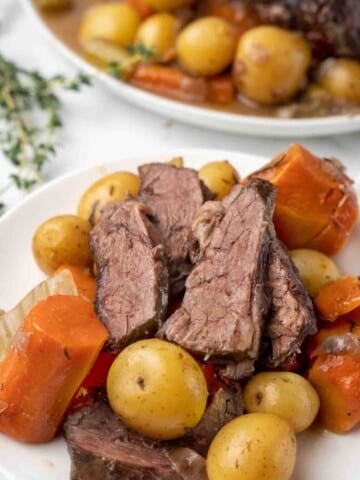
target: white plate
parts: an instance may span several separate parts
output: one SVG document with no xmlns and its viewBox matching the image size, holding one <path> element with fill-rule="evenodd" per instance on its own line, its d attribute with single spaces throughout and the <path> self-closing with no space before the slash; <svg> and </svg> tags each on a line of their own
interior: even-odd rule
<svg viewBox="0 0 360 480">
<path fill-rule="evenodd" d="M 33 4 L 33 0 L 21 0 L 24 7 L 39 29 L 52 44 L 66 57 L 85 72 L 96 75 L 98 79 L 125 100 L 138 106 L 175 119 L 187 123 L 222 131 L 241 133 L 258 136 L 279 137 L 290 137 L 295 138 L 338 134 L 360 130 L 360 115 L 341 115 L 329 117 L 310 119 L 278 119 L 223 112 L 186 104 L 152 94 L 115 79 L 108 75 L 100 72 L 83 58 L 75 53 L 53 34 L 39 15 Z"/>
<path fill-rule="evenodd" d="M 124 159 L 112 164 L 85 169 L 60 178 L 37 191 L 19 206 L 8 213 L 0 222 L 0 308 L 9 309 L 33 286 L 43 278 L 35 263 L 31 253 L 31 238 L 37 226 L 48 217 L 59 214 L 74 212 L 81 193 L 93 182 L 106 173 L 116 170 L 136 170 L 137 165 L 152 161 L 164 161 L 174 156 L 183 155 L 187 166 L 196 168 L 208 161 L 227 158 L 235 165 L 243 176 L 258 168 L 264 163 L 264 159 L 243 154 L 212 150 L 171 151 L 170 152 L 148 157 Z M 299 436 L 299 449 L 296 473 L 292 480 L 359 480 L 360 464 L 360 429 L 350 434 L 339 436 L 328 433 L 307 433 Z M 60 439 L 45 445 L 31 446 L 20 444 L 0 434 L 0 480 L 68 480 L 70 463 L 64 440 Z M 360 260 L 356 252 L 360 239 L 359 227 L 353 234 L 339 261 L 344 271 L 359 273 L 360 267 Z"/>
</svg>

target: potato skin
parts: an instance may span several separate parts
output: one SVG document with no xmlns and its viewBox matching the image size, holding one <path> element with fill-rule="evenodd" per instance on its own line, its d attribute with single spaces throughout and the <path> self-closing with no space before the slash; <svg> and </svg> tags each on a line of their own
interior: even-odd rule
<svg viewBox="0 0 360 480">
<path fill-rule="evenodd" d="M 311 50 L 306 41 L 289 30 L 271 26 L 260 26 L 249 30 L 240 37 L 235 55 L 234 72 L 234 80 L 238 90 L 250 99 L 260 104 L 274 105 L 289 101 L 299 90 L 303 85 L 306 78 L 306 74 L 311 62 Z"/>
<path fill-rule="evenodd" d="M 160 12 L 149 17 L 141 24 L 137 32 L 135 43 L 140 44 L 152 52 L 152 56 L 161 61 L 166 61 L 171 53 L 171 52 L 175 53 L 175 47 L 177 34 L 179 26 L 179 21 L 175 16 L 167 12 Z"/>
<path fill-rule="evenodd" d="M 289 480 L 294 469 L 296 454 L 296 440 L 295 435 L 289 424 L 281 418 L 271 414 L 263 413 L 251 413 L 236 418 L 222 428 L 218 433 L 210 446 L 207 459 L 207 473 L 210 480 Z"/>
<path fill-rule="evenodd" d="M 337 280 L 340 276 L 339 270 L 334 262 L 331 258 L 324 254 L 315 250 L 309 249 L 294 249 L 289 252 L 290 256 L 298 271 L 301 279 L 306 288 L 311 296 L 315 297 L 321 288 L 328 283 L 332 281 Z"/>
<path fill-rule="evenodd" d="M 82 20 L 79 32 L 79 37 L 80 43 L 85 44 L 93 40 L 103 40 L 120 47 L 128 46 L 133 43 L 137 29 L 140 24 L 140 17 L 135 8 L 130 5 L 123 3 L 113 3 L 100 3 L 93 6 L 86 12 Z"/>
<path fill-rule="evenodd" d="M 32 245 L 33 254 L 36 261 L 41 270 L 48 274 L 52 274 L 62 265 L 68 264 L 88 267 L 92 264 L 92 259 L 88 243 L 88 239 L 91 226 L 86 220 L 74 215 L 60 215 L 49 219 L 39 226 L 36 231 L 33 238 Z"/>
<path fill-rule="evenodd" d="M 333 97 L 354 103 L 355 104 L 360 105 L 360 61 L 354 59 L 342 58 L 329 58 L 321 64 L 317 73 L 317 80 L 322 87 L 330 93 Z"/>
<path fill-rule="evenodd" d="M 123 200 L 128 194 L 137 197 L 140 189 L 140 181 L 139 176 L 132 173 L 126 172 L 116 172 L 103 177 L 90 186 L 83 194 L 79 202 L 77 213 L 79 217 L 89 221 L 92 226 L 97 223 L 105 206 L 108 204 Z"/>
<path fill-rule="evenodd" d="M 220 18 L 214 17 L 203 17 L 188 24 L 179 34 L 176 47 L 178 58 L 183 67 L 191 74 L 197 76 L 208 76 L 215 75 L 223 71 L 232 61 L 234 56 L 236 43 L 234 30 L 228 22 Z"/>
<path fill-rule="evenodd" d="M 231 190 L 234 185 L 240 181 L 239 175 L 235 168 L 227 161 L 219 161 L 209 162 L 199 169 L 198 176 L 204 182 L 206 186 L 215 196 L 215 200 L 220 200 L 226 196 Z"/>
<path fill-rule="evenodd" d="M 207 385 L 202 371 L 197 362 L 183 349 L 173 344 L 157 339 L 149 339 L 133 343 L 119 354 L 115 360 L 109 372 L 107 380 L 107 391 L 110 404 L 113 409 L 130 428 L 147 437 L 162 440 L 174 439 L 182 436 L 199 422 L 205 410 L 207 399 Z"/>
<path fill-rule="evenodd" d="M 317 393 L 309 381 L 296 373 L 288 372 L 263 372 L 256 375 L 249 380 L 245 387 L 243 397 L 246 410 L 251 413 L 257 412 L 275 414 L 289 422 L 295 432 L 300 432 L 308 428 L 313 422 L 319 410 L 319 398 Z"/>
</svg>

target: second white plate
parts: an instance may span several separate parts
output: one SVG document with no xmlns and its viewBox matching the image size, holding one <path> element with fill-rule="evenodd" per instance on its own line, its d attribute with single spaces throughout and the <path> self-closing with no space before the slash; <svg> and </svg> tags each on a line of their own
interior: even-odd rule
<svg viewBox="0 0 360 480">
<path fill-rule="evenodd" d="M 110 76 L 99 71 L 79 55 L 73 51 L 54 35 L 40 16 L 33 4 L 33 0 L 21 0 L 22 4 L 35 24 L 55 48 L 82 70 L 91 74 L 95 74 L 98 79 L 122 99 L 141 107 L 183 122 L 226 132 L 241 133 L 258 136 L 295 138 L 337 134 L 351 132 L 360 130 L 360 115 L 341 115 L 318 118 L 300 119 L 282 119 L 223 112 L 186 104 L 172 100 L 147 92 L 115 79 Z"/>
</svg>

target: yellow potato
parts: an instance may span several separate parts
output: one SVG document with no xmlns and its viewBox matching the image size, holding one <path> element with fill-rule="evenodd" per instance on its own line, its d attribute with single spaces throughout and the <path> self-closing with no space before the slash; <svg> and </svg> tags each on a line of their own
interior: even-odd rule
<svg viewBox="0 0 360 480">
<path fill-rule="evenodd" d="M 79 32 L 79 37 L 80 43 L 85 44 L 93 40 L 103 40 L 118 46 L 127 46 L 133 43 L 138 28 L 140 24 L 140 16 L 134 7 L 125 3 L 117 3 L 100 3 L 93 6 L 86 12 L 82 20 Z"/>
<path fill-rule="evenodd" d="M 328 283 L 332 281 L 337 280 L 340 276 L 339 270 L 332 259 L 326 255 L 315 250 L 307 249 L 294 249 L 289 252 L 290 256 L 298 271 L 301 279 L 306 288 L 311 296 L 315 297 L 321 288 Z"/>
<path fill-rule="evenodd" d="M 294 469 L 296 454 L 296 440 L 295 435 L 289 424 L 281 418 L 271 414 L 263 413 L 251 413 L 237 418 L 226 425 L 219 431 L 210 446 L 207 459 L 207 469 L 209 480 L 289 480 Z"/>
<path fill-rule="evenodd" d="M 153 57 L 157 58 L 160 60 L 167 61 L 169 57 L 175 50 L 176 39 L 179 26 L 179 21 L 175 16 L 166 12 L 155 14 L 146 19 L 140 26 L 137 32 L 135 43 L 142 45 L 147 49 L 152 52 Z"/>
<path fill-rule="evenodd" d="M 152 8 L 157 11 L 165 11 L 172 10 L 186 6 L 190 4 L 192 0 L 144 0 L 146 4 L 150 6 Z"/>
<path fill-rule="evenodd" d="M 178 36 L 176 48 L 179 61 L 186 70 L 191 74 L 198 76 L 210 76 L 218 74 L 231 64 L 234 56 L 236 44 L 236 39 L 234 31 L 231 25 L 226 21 L 217 17 L 203 17 L 192 22 L 183 29 Z"/>
<path fill-rule="evenodd" d="M 175 157 L 170 160 L 166 162 L 166 163 L 170 165 L 175 166 L 178 168 L 183 168 L 184 166 L 184 161 L 182 157 Z"/>
<path fill-rule="evenodd" d="M 182 436 L 199 422 L 205 410 L 207 399 L 207 384 L 201 369 L 196 361 L 183 349 L 173 344 L 157 339 L 150 339 L 133 343 L 118 355 L 110 369 L 107 380 L 107 392 L 109 401 L 112 408 L 122 419 L 126 425 L 143 435 L 151 438 L 163 440 L 178 438 Z"/>
<path fill-rule="evenodd" d="M 244 403 L 246 410 L 251 413 L 258 412 L 275 414 L 289 422 L 295 432 L 300 432 L 308 428 L 313 422 L 317 415 L 320 405 L 318 394 L 308 380 L 295 373 L 289 372 L 262 372 L 252 377 L 246 385 L 243 393 Z"/>
<path fill-rule="evenodd" d="M 235 168 L 227 161 L 217 161 L 208 163 L 201 167 L 198 173 L 199 177 L 214 195 L 216 200 L 220 200 L 226 196 L 231 190 L 234 185 L 239 182 L 239 175 Z"/>
<path fill-rule="evenodd" d="M 317 80 L 321 86 L 329 92 L 333 97 L 345 100 L 356 104 L 360 104 L 360 61 L 354 59 L 342 58 L 329 58 L 322 63 L 318 71 Z"/>
<path fill-rule="evenodd" d="M 140 189 L 140 180 L 137 174 L 126 172 L 116 172 L 105 176 L 93 184 L 85 191 L 80 200 L 77 212 L 80 217 L 88 221 L 93 225 L 97 223 L 105 206 L 108 204 L 123 200 L 128 194 L 129 194 L 136 198 Z"/>
<path fill-rule="evenodd" d="M 305 84 L 306 74 L 311 62 L 311 51 L 307 42 L 302 38 L 291 31 L 271 26 L 260 26 L 249 30 L 240 37 L 235 57 L 234 72 L 234 79 L 239 91 L 252 100 L 261 104 L 279 104 L 290 100 L 300 89 Z"/>
<path fill-rule="evenodd" d="M 87 267 L 91 265 L 92 259 L 88 244 L 89 240 L 90 224 L 85 220 L 74 215 L 61 215 L 49 219 L 39 226 L 34 235 L 32 243 L 33 254 L 38 265 L 45 273 L 50 274 L 54 273 L 59 266 L 67 264 Z"/>
</svg>

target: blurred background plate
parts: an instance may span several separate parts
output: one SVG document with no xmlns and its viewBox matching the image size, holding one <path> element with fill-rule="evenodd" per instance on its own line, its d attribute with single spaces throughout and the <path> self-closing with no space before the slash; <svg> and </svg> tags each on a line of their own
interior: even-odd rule
<svg viewBox="0 0 360 480">
<path fill-rule="evenodd" d="M 95 74 L 98 79 L 120 97 L 130 103 L 180 121 L 225 132 L 239 133 L 258 136 L 277 137 L 290 137 L 294 138 L 340 134 L 360 130 L 360 115 L 341 115 L 318 118 L 300 119 L 284 119 L 245 115 L 234 113 L 229 113 L 198 106 L 193 106 L 159 96 L 139 89 L 99 71 L 92 65 L 55 35 L 42 18 L 34 6 L 33 0 L 20 0 L 31 18 L 37 25 L 46 38 L 66 57 L 79 68 L 91 74 Z"/>
</svg>

